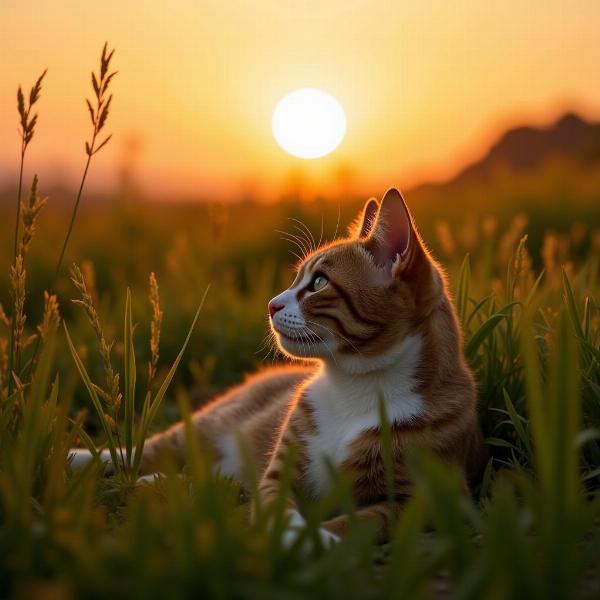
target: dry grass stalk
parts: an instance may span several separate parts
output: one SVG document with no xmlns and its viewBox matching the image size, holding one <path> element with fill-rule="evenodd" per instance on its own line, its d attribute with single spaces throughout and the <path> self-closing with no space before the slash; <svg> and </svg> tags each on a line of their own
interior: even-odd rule
<svg viewBox="0 0 600 600">
<path fill-rule="evenodd" d="M 96 278 L 96 274 L 94 266 L 92 261 L 88 260 L 83 260 L 80 267 L 82 272 L 83 278 L 86 284 L 87 290 L 92 299 L 92 301 L 95 305 L 99 305 L 99 297 L 97 289 Z"/>
<path fill-rule="evenodd" d="M 60 324 L 60 320 L 59 305 L 55 294 L 49 294 L 46 290 L 44 293 L 44 309 L 42 321 L 38 328 L 38 332 L 40 337 L 43 342 L 47 341 L 48 336 L 56 332 Z"/>
<path fill-rule="evenodd" d="M 8 340 L 5 338 L 0 338 L 0 403 L 4 402 L 8 396 Z"/>
<path fill-rule="evenodd" d="M 111 81 L 117 72 L 115 71 L 109 73 L 110 63 L 115 50 L 109 51 L 107 43 L 105 43 L 101 54 L 99 75 L 92 72 L 91 77 L 95 100 L 95 107 L 86 99 L 88 109 L 93 127 L 91 141 L 85 141 L 85 150 L 87 159 L 72 213 L 70 222 L 57 264 L 55 272 L 55 279 L 59 275 L 66 250 L 73 228 L 92 157 L 110 141 L 111 135 L 106 136 L 103 141 L 98 143 L 98 137 L 105 125 L 108 117 L 112 99 L 112 95 L 107 96 L 108 89 Z"/>
<path fill-rule="evenodd" d="M 105 125 L 109 112 L 110 106 L 112 99 L 112 94 L 106 97 L 107 90 L 112 78 L 116 75 L 116 71 L 108 74 L 110 63 L 115 50 L 108 51 L 107 42 L 102 49 L 99 77 L 93 71 L 91 74 L 92 85 L 96 99 L 95 109 L 87 98 L 86 101 L 93 127 L 93 132 L 91 142 L 86 142 L 85 147 L 89 157 L 98 152 L 110 139 L 112 135 L 109 135 L 100 143 L 96 146 L 96 138 Z"/>
<path fill-rule="evenodd" d="M 9 351 L 9 373 L 20 373 L 21 356 L 26 347 L 33 339 L 24 340 L 24 329 L 26 318 L 24 312 L 26 272 L 24 266 L 25 257 L 35 231 L 36 221 L 40 211 L 46 203 L 46 199 L 41 199 L 38 194 L 38 177 L 34 176 L 27 204 L 22 203 L 20 212 L 22 224 L 22 234 L 18 246 L 18 251 L 10 273 L 10 289 L 13 302 L 13 315 L 11 331 L 11 341 Z M 12 378 L 9 377 L 9 387 L 12 388 Z"/>
<path fill-rule="evenodd" d="M 499 248 L 497 253 L 499 266 L 505 265 L 510 261 L 516 247 L 523 236 L 525 228 L 528 222 L 527 216 L 523 214 L 516 214 L 509 227 L 501 237 L 499 243 Z"/>
<path fill-rule="evenodd" d="M 19 247 L 18 252 L 24 259 L 31 241 L 35 232 L 36 221 L 40 211 L 47 202 L 47 198 L 40 198 L 38 194 L 38 178 L 35 174 L 30 192 L 28 205 L 21 203 L 21 210 L 23 230 Z"/>
<path fill-rule="evenodd" d="M 95 308 L 92 297 L 89 291 L 84 277 L 80 269 L 77 265 L 73 265 L 71 272 L 71 278 L 75 286 L 81 295 L 81 299 L 76 300 L 72 300 L 72 302 L 81 306 L 86 314 L 87 318 L 95 333 L 100 353 L 103 363 L 106 382 L 106 391 L 96 386 L 97 391 L 113 415 L 118 413 L 121 403 L 121 394 L 119 390 L 119 374 L 114 372 L 111 361 L 110 352 L 111 354 L 112 344 L 107 343 L 103 331 L 98 314 Z"/>
<path fill-rule="evenodd" d="M 5 337 L 0 337 L 0 403 L 8 398 L 9 356 L 9 340 Z M 2 304 L 0 302 L 0 324 L 4 326 L 9 331 L 11 331 L 11 321 L 7 315 Z"/>
<path fill-rule="evenodd" d="M 156 375 L 156 371 L 158 364 L 160 340 L 160 331 L 162 323 L 163 312 L 160 307 L 160 297 L 158 293 L 158 285 L 155 274 L 150 272 L 150 292 L 148 296 L 152 310 L 152 319 L 150 322 L 150 360 L 148 363 L 148 386 L 149 388 Z"/>
<path fill-rule="evenodd" d="M 155 274 L 151 273 L 149 279 L 150 289 L 149 294 L 149 298 L 152 310 L 150 348 L 151 354 L 151 359 L 148 364 L 148 387 L 149 389 L 156 374 L 159 357 L 159 350 L 161 329 L 163 314 L 160 304 L 159 290 Z"/>
<path fill-rule="evenodd" d="M 515 255 L 514 266 L 513 297 L 521 299 L 525 297 L 527 292 L 533 285 L 535 278 L 532 267 L 532 260 L 526 245 L 528 238 L 527 234 L 520 239 Z"/>
<path fill-rule="evenodd" d="M 19 254 L 16 259 L 10 270 L 10 292 L 13 303 L 12 338 L 11 351 L 10 372 L 19 371 L 21 353 L 23 349 L 23 339 L 26 316 L 24 312 L 26 271 L 24 270 L 23 257 Z"/>
<path fill-rule="evenodd" d="M 14 245 L 13 262 L 16 260 L 18 248 L 22 184 L 25 152 L 33 137 L 38 116 L 37 113 L 32 115 L 32 108 L 36 103 L 40 97 L 42 82 L 47 72 L 47 68 L 39 77 L 30 91 L 27 108 L 26 108 L 24 95 L 20 84 L 17 93 L 17 106 L 20 118 L 20 128 L 19 132 L 21 139 L 21 145 L 20 168 L 17 201 L 17 211 L 15 228 Z"/>
</svg>

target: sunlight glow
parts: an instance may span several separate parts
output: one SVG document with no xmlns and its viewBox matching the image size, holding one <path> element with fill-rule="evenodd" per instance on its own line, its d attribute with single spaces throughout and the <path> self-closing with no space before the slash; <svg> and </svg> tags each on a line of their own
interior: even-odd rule
<svg viewBox="0 0 600 600">
<path fill-rule="evenodd" d="M 274 111 L 272 119 L 272 129 L 275 139 L 281 148 L 293 156 L 305 159 L 312 159 L 324 156 L 336 149 L 343 139 L 346 132 L 346 117 L 343 108 L 335 98 L 322 90 L 314 88 L 302 88 L 289 93 L 280 100 Z"/>
</svg>

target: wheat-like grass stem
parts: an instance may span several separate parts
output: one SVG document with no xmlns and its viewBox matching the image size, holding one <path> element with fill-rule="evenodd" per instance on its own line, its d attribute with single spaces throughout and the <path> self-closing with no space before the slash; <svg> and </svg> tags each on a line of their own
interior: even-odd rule
<svg viewBox="0 0 600 600">
<path fill-rule="evenodd" d="M 114 53 L 114 49 L 108 52 L 108 43 L 104 43 L 100 61 L 100 70 L 98 78 L 92 71 L 92 86 L 97 100 L 95 110 L 88 99 L 86 101 L 93 128 L 91 142 L 85 142 L 85 150 L 87 158 L 65 238 L 59 256 L 50 288 L 50 294 L 54 293 L 56 281 L 60 274 L 66 252 L 73 230 L 89 169 L 92 156 L 105 146 L 112 136 L 108 136 L 96 146 L 96 142 L 99 133 L 103 128 L 107 119 L 112 98 L 112 94 L 106 100 L 104 96 L 107 91 L 110 83 L 116 72 L 108 73 L 110 62 Z M 33 365 L 36 361 L 41 347 L 41 341 L 38 336 L 29 367 L 29 375 Z"/>
<path fill-rule="evenodd" d="M 21 205 L 22 187 L 23 171 L 24 167 L 25 147 L 24 142 L 22 142 L 21 150 L 20 163 L 17 198 L 17 205 L 15 225 L 14 244 L 13 259 L 12 264 L 14 265 L 17 255 L 19 231 Z"/>
<path fill-rule="evenodd" d="M 85 142 L 85 150 L 87 158 L 65 238 L 61 250 L 54 274 L 54 284 L 60 273 L 66 251 L 74 226 L 92 157 L 107 144 L 111 137 L 111 134 L 96 146 L 97 139 L 106 122 L 113 95 L 105 96 L 110 83 L 116 72 L 108 73 L 110 62 L 114 53 L 114 49 L 109 52 L 107 43 L 105 42 L 100 59 L 100 69 L 98 77 L 93 71 L 91 77 L 94 94 L 96 98 L 96 107 L 94 108 L 89 100 L 86 100 L 93 128 L 91 142 Z"/>
<path fill-rule="evenodd" d="M 60 273 L 65 253 L 72 233 L 78 210 L 82 194 L 91 160 L 92 154 L 88 154 L 88 156 L 76 199 L 71 216 L 69 225 L 65 239 L 62 246 L 60 254 L 55 271 L 54 278 L 55 283 Z M 94 144 L 96 136 L 95 132 L 92 141 L 92 145 Z"/>
<path fill-rule="evenodd" d="M 12 264 L 14 265 L 16 261 L 18 249 L 19 231 L 21 215 L 21 207 L 22 185 L 26 150 L 33 137 L 37 120 L 37 113 L 30 119 L 31 110 L 40 97 L 42 82 L 47 72 L 47 68 L 38 78 L 36 82 L 30 91 L 28 107 L 25 107 L 25 99 L 20 84 L 17 91 L 17 106 L 20 118 L 20 127 L 19 134 L 21 138 L 21 145 L 19 175 L 17 197 L 17 205 L 15 227 L 13 259 Z"/>
</svg>

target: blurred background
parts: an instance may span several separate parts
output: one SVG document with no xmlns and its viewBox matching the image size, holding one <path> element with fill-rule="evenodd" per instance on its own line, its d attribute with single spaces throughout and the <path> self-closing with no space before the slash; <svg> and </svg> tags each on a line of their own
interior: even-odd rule
<svg viewBox="0 0 600 600">
<path fill-rule="evenodd" d="M 65 264 L 80 263 L 104 318 L 109 338 L 120 339 L 125 286 L 132 287 L 140 356 L 146 352 L 150 306 L 146 297 L 149 272 L 157 273 L 165 315 L 161 354 L 165 365 L 173 359 L 207 284 L 212 286 L 182 376 L 204 399 L 273 357 L 266 340 L 266 301 L 292 281 L 295 258 L 280 231 L 298 234 L 296 218 L 305 223 L 318 241 L 344 232 L 366 198 L 395 185 L 402 189 L 425 239 L 452 277 L 468 251 L 483 294 L 501 278 L 519 240 L 525 233 L 532 267 L 550 273 L 562 263 L 575 264 L 600 251 L 600 4 L 592 0 L 534 0 L 496 3 L 428 1 L 424 2 L 251 0 L 178 2 L 105 0 L 101 3 L 38 0 L 34 8 L 15 0 L 3 0 L 0 9 L 0 257 L 8 268 L 12 249 L 20 150 L 15 93 L 20 83 L 28 90 L 44 67 L 49 69 L 38 106 L 39 122 L 24 167 L 25 189 L 37 172 L 42 196 L 48 197 L 28 259 L 28 310 L 32 325 L 41 315 L 43 290 L 49 287 L 85 162 L 84 143 L 90 128 L 84 97 L 91 95 L 90 74 L 104 40 L 116 48 L 112 106 L 107 128 L 114 138 L 94 158 Z M 312 161 L 295 158 L 278 147 L 271 133 L 271 114 L 279 99 L 292 89 L 319 86 L 335 96 L 347 112 L 347 136 L 332 154 Z M 57 283 L 62 313 L 73 325 L 82 350 L 93 335 L 69 300 L 75 291 L 65 275 Z M 0 279 L 0 302 L 9 305 L 7 276 Z"/>
</svg>

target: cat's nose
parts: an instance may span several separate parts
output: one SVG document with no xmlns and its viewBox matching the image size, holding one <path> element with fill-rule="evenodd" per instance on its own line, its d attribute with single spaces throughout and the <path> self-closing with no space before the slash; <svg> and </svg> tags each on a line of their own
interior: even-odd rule
<svg viewBox="0 0 600 600">
<path fill-rule="evenodd" d="M 284 308 L 284 305 L 276 303 L 277 302 L 270 301 L 268 305 L 268 307 L 269 313 L 271 318 L 280 310 Z"/>
</svg>

